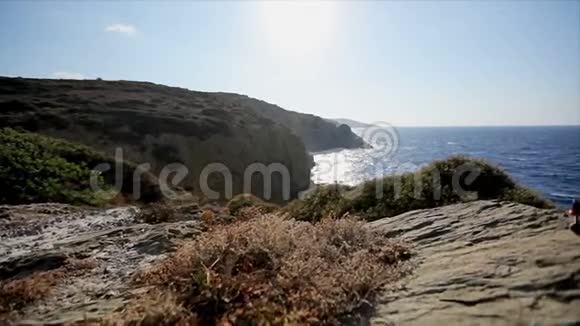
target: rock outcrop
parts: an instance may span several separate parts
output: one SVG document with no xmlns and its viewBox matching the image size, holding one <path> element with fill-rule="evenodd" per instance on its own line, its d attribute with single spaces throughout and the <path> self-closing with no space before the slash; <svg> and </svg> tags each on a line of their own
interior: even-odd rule
<svg viewBox="0 0 580 326">
<path fill-rule="evenodd" d="M 323 151 L 340 148 L 360 148 L 370 146 L 361 138 L 353 133 L 349 125 L 341 123 L 336 123 L 311 114 L 300 113 L 286 110 L 276 105 L 269 103 L 243 95 L 226 93 L 214 93 L 220 98 L 227 102 L 227 104 L 254 110 L 263 116 L 288 128 L 301 138 L 307 149 L 312 152 Z"/>
<path fill-rule="evenodd" d="M 518 204 L 489 201 L 473 202 L 411 212 L 369 223 L 369 227 L 381 231 L 387 236 L 410 243 L 416 256 L 409 262 L 411 273 L 388 288 L 380 298 L 370 322 L 376 325 L 577 325 L 580 320 L 580 238 L 567 229 L 569 221 L 561 211 L 540 209 Z M 0 290 L 3 282 L 28 277 L 34 272 L 48 272 L 65 268 L 69 259 L 90 259 L 95 262 L 93 267 L 59 281 L 47 296 L 29 304 L 7 320 L 20 325 L 67 324 L 78 322 L 100 322 L 112 313 L 121 310 L 149 289 L 132 282 L 137 274 L 174 251 L 184 241 L 191 240 L 206 229 L 201 212 L 209 208 L 185 205 L 176 209 L 177 217 L 168 222 L 153 224 L 142 223 L 138 208 L 131 207 L 110 209 L 84 209 L 58 204 L 36 204 L 20 206 L 0 206 Z M 227 220 L 233 218 L 218 207 L 208 207 L 216 213 L 216 218 Z M 2 301 L 0 297 L 0 323 L 2 323 Z"/>
<path fill-rule="evenodd" d="M 351 128 L 370 128 L 374 126 L 373 124 L 365 123 L 358 121 L 353 120 L 351 119 L 340 118 L 336 119 L 330 119 L 328 120 L 338 125 L 344 124 L 350 127 Z"/>
<path fill-rule="evenodd" d="M 0 78 L 0 127 L 19 127 L 27 130 L 84 144 L 112 156 L 116 149 L 122 149 L 124 159 L 138 163 L 149 163 L 151 172 L 158 175 L 169 163 L 181 163 L 188 168 L 187 178 L 180 183 L 183 187 L 201 192 L 200 179 L 201 173 L 208 164 L 217 163 L 225 165 L 231 174 L 234 194 L 243 192 L 244 176 L 247 168 L 254 163 L 269 165 L 273 163 L 282 164 L 290 173 L 290 196 L 295 197 L 298 192 L 307 189 L 310 183 L 310 172 L 313 162 L 301 139 L 282 124 L 273 122 L 254 109 L 226 102 L 220 94 L 199 92 L 142 82 L 90 80 L 63 80 L 8 78 Z M 284 199 L 283 178 L 275 173 L 272 178 L 272 199 L 277 200 Z M 223 194 L 226 184 L 220 173 L 212 173 L 208 175 L 210 188 Z M 265 188 L 261 178 L 255 174 L 250 192 L 263 197 Z"/>
<path fill-rule="evenodd" d="M 57 283 L 46 298 L 37 304 L 26 307 L 16 316 L 11 319 L 13 323 L 28 325 L 53 324 L 70 324 L 76 322 L 98 320 L 120 308 L 145 289 L 131 287 L 135 272 L 164 257 L 185 239 L 191 239 L 204 230 L 205 226 L 200 220 L 201 211 L 195 206 L 181 208 L 181 217 L 179 221 L 155 224 L 141 223 L 138 217 L 139 210 L 133 207 L 109 209 L 82 209 L 62 204 L 34 204 L 18 206 L 0 206 L 5 215 L 0 221 L 0 288 L 3 281 L 28 277 L 31 273 L 53 271 L 66 265 L 67 259 L 93 259 L 95 267 L 79 275 L 69 277 Z M 3 320 L 0 303 L 0 325 Z"/>
<path fill-rule="evenodd" d="M 563 212 L 555 210 L 543 210 L 519 204 L 487 201 L 469 203 L 409 212 L 401 215 L 372 222 L 370 226 L 411 244 L 417 254 L 415 261 L 417 265 L 412 275 L 402 280 L 399 287 L 386 292 L 378 305 L 373 323 L 378 325 L 577 325 L 580 321 L 580 238 L 568 229 L 569 220 Z"/>
</svg>

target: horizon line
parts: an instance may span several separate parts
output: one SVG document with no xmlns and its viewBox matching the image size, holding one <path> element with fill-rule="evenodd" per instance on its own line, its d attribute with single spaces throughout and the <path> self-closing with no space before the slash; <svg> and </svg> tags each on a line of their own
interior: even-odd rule
<svg viewBox="0 0 580 326">
<path fill-rule="evenodd" d="M 576 124 L 558 124 L 536 125 L 394 125 L 393 123 L 393 127 L 400 128 L 491 128 L 489 127 L 496 128 L 501 128 L 534 127 L 580 127 L 580 123 Z M 370 122 L 366 124 L 372 125 Z"/>
<path fill-rule="evenodd" d="M 365 122 L 348 118 L 331 118 L 327 120 L 335 121 L 338 119 L 345 119 L 362 124 L 370 126 L 379 126 L 375 123 L 387 123 L 396 128 L 455 128 L 486 128 L 493 127 L 497 128 L 512 127 L 580 127 L 580 122 L 576 124 L 530 124 L 508 125 L 510 124 L 502 125 L 403 125 L 391 124 L 385 121 Z M 356 129 L 365 127 L 353 127 Z"/>
</svg>

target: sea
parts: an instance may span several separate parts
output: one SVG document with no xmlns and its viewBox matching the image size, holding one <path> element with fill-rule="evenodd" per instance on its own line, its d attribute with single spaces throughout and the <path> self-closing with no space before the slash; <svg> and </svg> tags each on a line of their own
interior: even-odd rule
<svg viewBox="0 0 580 326">
<path fill-rule="evenodd" d="M 580 126 L 518 127 L 395 127 L 384 124 L 363 128 L 353 128 L 353 131 L 367 141 L 374 148 L 346 149 L 325 152 L 313 153 L 315 164 L 312 171 L 313 183 L 337 183 L 355 185 L 365 180 L 387 175 L 413 171 L 434 160 L 443 159 L 456 153 L 484 159 L 499 166 L 509 173 L 516 181 L 541 193 L 561 207 L 567 207 L 574 198 L 580 198 Z"/>
</svg>

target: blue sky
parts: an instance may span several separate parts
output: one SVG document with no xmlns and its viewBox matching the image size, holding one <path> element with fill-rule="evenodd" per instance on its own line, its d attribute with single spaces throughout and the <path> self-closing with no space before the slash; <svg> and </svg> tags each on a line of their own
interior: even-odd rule
<svg viewBox="0 0 580 326">
<path fill-rule="evenodd" d="M 72 2 L 42 1 L 0 2 L 0 75 L 49 78 L 63 77 L 141 80 L 198 90 L 235 92 L 249 95 L 292 110 L 311 113 L 326 117 L 344 117 L 366 122 L 383 121 L 398 125 L 446 126 L 451 125 L 531 125 L 580 124 L 580 1 L 427 1 L 327 2 L 321 3 L 211 2 L 180 1 L 172 2 L 137 1 L 133 2 Z"/>
</svg>

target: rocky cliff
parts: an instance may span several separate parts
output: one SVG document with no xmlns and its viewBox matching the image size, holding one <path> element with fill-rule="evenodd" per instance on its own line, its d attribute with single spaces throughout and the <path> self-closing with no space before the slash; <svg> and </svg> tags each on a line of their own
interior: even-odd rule
<svg viewBox="0 0 580 326">
<path fill-rule="evenodd" d="M 329 150 L 339 148 L 359 148 L 368 146 L 361 138 L 352 132 L 351 128 L 346 124 L 336 123 L 311 114 L 305 114 L 286 110 L 278 106 L 256 99 L 243 95 L 223 93 L 216 93 L 216 95 L 231 105 L 255 110 L 265 117 L 273 121 L 277 122 L 290 129 L 304 141 L 307 149 L 312 152 Z"/>
<path fill-rule="evenodd" d="M 365 123 L 362 122 L 344 118 L 338 118 L 328 120 L 338 125 L 344 124 L 349 126 L 351 128 L 369 128 L 373 127 L 373 124 Z"/>
<path fill-rule="evenodd" d="M 142 82 L 87 80 L 59 80 L 8 78 L 0 78 L 0 127 L 20 127 L 28 130 L 85 144 L 112 156 L 117 148 L 123 149 L 125 159 L 139 163 L 151 163 L 151 172 L 158 173 L 169 163 L 183 163 L 189 170 L 188 178 L 181 185 L 199 191 L 199 176 L 204 167 L 211 163 L 223 163 L 232 173 L 234 194 L 241 192 L 246 168 L 253 163 L 282 163 L 290 172 L 292 196 L 309 186 L 312 160 L 300 138 L 282 123 L 276 123 L 266 117 L 262 110 L 225 101 L 225 95 L 200 92 Z M 272 195 L 275 200 L 283 197 L 282 178 L 276 174 L 272 178 Z M 219 173 L 209 175 L 209 184 L 212 189 L 223 192 L 224 182 Z M 252 193 L 263 196 L 263 181 L 255 175 L 252 184 Z"/>
<path fill-rule="evenodd" d="M 576 325 L 580 321 L 580 238 L 567 229 L 568 220 L 562 211 L 539 209 L 519 204 L 491 201 L 478 201 L 424 210 L 415 211 L 369 223 L 369 227 L 383 232 L 385 236 L 407 242 L 412 248 L 411 272 L 396 286 L 388 285 L 378 303 L 370 321 L 376 325 Z M 0 297 L 0 324 L 4 320 L 18 324 L 33 325 L 50 323 L 65 324 L 84 321 L 97 322 L 140 298 L 148 289 L 131 282 L 137 272 L 161 260 L 183 243 L 194 238 L 205 230 L 201 210 L 195 204 L 176 207 L 178 219 L 156 224 L 143 223 L 137 208 L 94 209 L 90 210 L 55 204 L 37 204 L 33 205 L 0 207 L 0 289 L 6 293 L 26 293 L 30 300 L 16 307 L 16 315 L 2 314 L 2 297 Z M 217 219 L 228 220 L 233 218 L 214 206 Z M 32 285 L 35 292 L 21 283 Z"/>
</svg>

